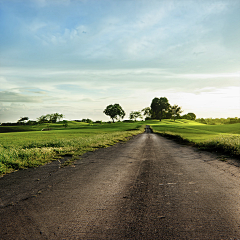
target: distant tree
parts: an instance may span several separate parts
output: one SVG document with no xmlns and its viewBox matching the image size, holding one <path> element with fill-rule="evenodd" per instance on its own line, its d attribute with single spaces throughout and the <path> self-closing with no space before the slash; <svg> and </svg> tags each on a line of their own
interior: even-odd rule
<svg viewBox="0 0 240 240">
<path fill-rule="evenodd" d="M 100 124 L 102 124 L 102 121 L 101 120 L 97 120 L 96 122 L 95 120 L 95 123 Z"/>
<path fill-rule="evenodd" d="M 130 119 L 136 121 L 138 117 L 139 118 L 142 119 L 143 118 L 141 112 L 142 111 L 131 111 L 129 117 Z"/>
<path fill-rule="evenodd" d="M 81 122 L 92 123 L 94 122 L 90 119 L 82 119 Z"/>
<path fill-rule="evenodd" d="M 179 117 L 180 117 L 180 113 L 184 112 L 180 109 L 182 108 L 177 105 L 174 105 L 170 107 L 170 111 L 172 112 L 172 115 L 174 119 L 174 122 L 176 118 Z"/>
<path fill-rule="evenodd" d="M 104 113 L 111 118 L 114 123 L 114 119 L 117 120 L 119 118 L 120 119 L 124 117 L 125 115 L 125 113 L 121 106 L 119 104 L 116 104 L 112 105 L 108 105 L 104 111 L 102 112 Z"/>
<path fill-rule="evenodd" d="M 21 117 L 18 121 L 18 123 L 22 124 L 23 122 L 24 124 L 30 119 L 27 117 Z"/>
<path fill-rule="evenodd" d="M 152 114 L 151 112 L 151 108 L 149 107 L 147 107 L 141 110 L 141 111 L 146 118 L 151 118 Z"/>
<path fill-rule="evenodd" d="M 40 117 L 36 119 L 38 119 L 38 123 L 56 123 L 56 122 L 61 120 L 64 117 L 63 114 L 58 113 L 55 113 L 51 114 L 43 115 Z"/>
<path fill-rule="evenodd" d="M 90 124 L 92 124 L 94 122 L 90 119 L 86 119 L 86 122 Z"/>
<path fill-rule="evenodd" d="M 28 125 L 36 125 L 38 123 L 35 121 L 30 120 L 25 124 Z"/>
<path fill-rule="evenodd" d="M 166 97 L 163 97 L 159 98 L 154 98 L 152 101 L 151 105 L 151 109 L 152 117 L 160 120 L 160 121 L 165 117 L 168 112 L 170 108 L 170 105 L 167 98 Z"/>
<path fill-rule="evenodd" d="M 200 123 L 207 124 L 207 123 L 204 118 L 200 118 L 195 120 Z"/>
<path fill-rule="evenodd" d="M 68 126 L 68 121 L 67 120 L 63 120 L 63 125 L 66 129 Z"/>
<path fill-rule="evenodd" d="M 47 115 L 49 120 L 49 122 L 53 123 L 57 123 L 55 122 L 59 121 L 64 117 L 63 114 L 57 113 L 52 113 L 54 114 L 49 114 Z"/>
<path fill-rule="evenodd" d="M 42 124 L 40 123 L 48 123 L 47 115 L 43 115 L 37 118 L 38 122 L 38 123 Z"/>
<path fill-rule="evenodd" d="M 182 116 L 183 119 L 192 120 L 196 120 L 196 115 L 193 113 L 188 113 Z"/>
</svg>

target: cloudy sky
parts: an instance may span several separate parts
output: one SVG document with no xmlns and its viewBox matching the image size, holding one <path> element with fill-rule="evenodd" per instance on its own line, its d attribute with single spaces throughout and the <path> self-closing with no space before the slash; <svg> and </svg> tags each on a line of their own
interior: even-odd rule
<svg viewBox="0 0 240 240">
<path fill-rule="evenodd" d="M 102 112 L 108 104 L 119 103 L 127 113 L 127 119 L 131 110 L 140 110 L 150 105 L 153 97 L 167 97 L 170 103 L 182 106 L 184 113 L 193 112 L 199 117 L 240 117 L 240 0 L 75 0 L 0 0 L 0 122 L 16 121 L 21 117 L 26 116 L 34 120 L 41 115 L 56 112 L 64 114 L 66 119 L 75 119 L 90 118 L 94 120 L 109 120 Z"/>
</svg>

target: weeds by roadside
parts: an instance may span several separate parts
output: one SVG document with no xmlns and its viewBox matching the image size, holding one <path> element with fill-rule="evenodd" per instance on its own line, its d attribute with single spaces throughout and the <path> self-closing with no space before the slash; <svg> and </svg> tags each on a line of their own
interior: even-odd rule
<svg viewBox="0 0 240 240">
<path fill-rule="evenodd" d="M 101 148 L 110 146 L 120 141 L 126 141 L 130 137 L 137 134 L 143 132 L 143 128 L 133 131 L 125 131 L 96 134 L 90 135 L 88 136 L 69 139 L 42 140 L 41 142 L 33 141 L 27 144 L 26 142 L 21 145 L 15 146 L 6 146 L 0 145 L 0 175 L 11 172 L 16 170 L 23 169 L 30 167 L 36 167 L 42 165 L 55 159 L 65 154 L 72 154 L 73 156 L 80 155 L 86 152 L 96 150 L 97 148 Z M 63 165 L 71 164 L 71 160 Z"/>
<path fill-rule="evenodd" d="M 240 136 L 236 135 L 236 136 L 233 135 L 227 136 L 222 135 L 218 137 L 207 141 L 198 143 L 197 145 L 200 149 L 207 150 L 224 153 L 230 155 L 240 157 Z"/>
<path fill-rule="evenodd" d="M 164 137 L 166 137 L 176 141 L 182 144 L 186 144 L 198 147 L 199 149 L 204 150 L 226 154 L 235 157 L 240 158 L 240 136 L 238 135 L 220 135 L 220 136 L 213 139 L 208 140 L 200 142 L 195 142 L 184 137 L 180 135 L 170 132 L 163 132 L 153 131 Z"/>
</svg>

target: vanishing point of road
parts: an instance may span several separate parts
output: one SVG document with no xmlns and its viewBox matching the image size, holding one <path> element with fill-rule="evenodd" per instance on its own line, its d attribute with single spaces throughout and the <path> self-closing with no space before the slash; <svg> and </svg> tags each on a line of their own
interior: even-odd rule
<svg viewBox="0 0 240 240">
<path fill-rule="evenodd" d="M 147 127 L 146 132 L 138 135 L 125 143 L 119 143 L 111 147 L 101 149 L 85 154 L 71 166 L 60 168 L 60 161 L 55 161 L 39 168 L 23 170 L 6 175 L 0 179 L 0 239 L 101 239 L 233 239 L 240 239 L 240 171 L 237 166 L 221 161 L 214 154 L 200 151 L 192 147 L 181 145 L 155 134 Z"/>
</svg>

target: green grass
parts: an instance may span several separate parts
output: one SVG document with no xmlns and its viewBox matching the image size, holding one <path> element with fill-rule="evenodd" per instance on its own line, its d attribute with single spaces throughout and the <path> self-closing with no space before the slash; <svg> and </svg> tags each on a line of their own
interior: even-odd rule
<svg viewBox="0 0 240 240">
<path fill-rule="evenodd" d="M 150 124 L 154 131 L 164 136 L 174 138 L 179 141 L 187 143 L 187 142 L 199 147 L 199 148 L 212 151 L 219 152 L 239 157 L 240 155 L 240 123 L 223 125 L 208 125 L 199 123 L 194 121 L 186 120 L 181 119 L 174 122 L 173 120 L 151 121 L 146 124 Z"/>
<path fill-rule="evenodd" d="M 58 158 L 62 155 L 66 154 L 79 155 L 89 151 L 93 151 L 98 148 L 110 146 L 120 141 L 124 141 L 128 138 L 139 133 L 143 132 L 142 122 L 130 123 L 119 123 L 111 124 L 107 123 L 103 124 L 96 124 L 90 125 L 86 123 L 69 122 L 69 128 L 64 128 L 59 124 L 51 124 L 50 128 L 54 130 L 46 131 L 35 131 L 47 127 L 44 125 L 37 125 L 35 130 L 33 125 L 30 131 L 29 126 L 25 126 L 28 130 L 24 132 L 18 130 L 22 130 L 23 126 L 19 126 L 16 132 L 0 133 L 0 174 L 3 174 L 11 172 L 15 170 L 31 167 L 36 167 L 44 164 Z"/>
<path fill-rule="evenodd" d="M 110 146 L 120 141 L 125 141 L 132 136 L 142 132 L 145 125 L 150 125 L 154 131 L 164 136 L 170 137 L 182 142 L 190 143 L 203 149 L 220 152 L 239 157 L 240 153 L 240 123 L 223 125 L 208 125 L 199 123 L 194 121 L 184 120 L 166 120 L 158 121 L 150 120 L 152 121 L 127 123 L 117 123 L 111 124 L 107 123 L 99 124 L 91 124 L 79 122 L 70 122 L 68 127 L 64 128 L 61 123 L 53 124 L 49 126 L 52 130 L 48 131 L 41 131 L 41 129 L 48 127 L 47 124 L 28 126 L 16 126 L 2 129 L 0 125 L 0 175 L 20 169 L 31 167 L 36 167 L 59 158 L 61 155 L 70 154 L 74 157 L 89 151 L 93 151 L 98 148 Z M 69 159 L 69 163 L 73 162 Z"/>
</svg>

